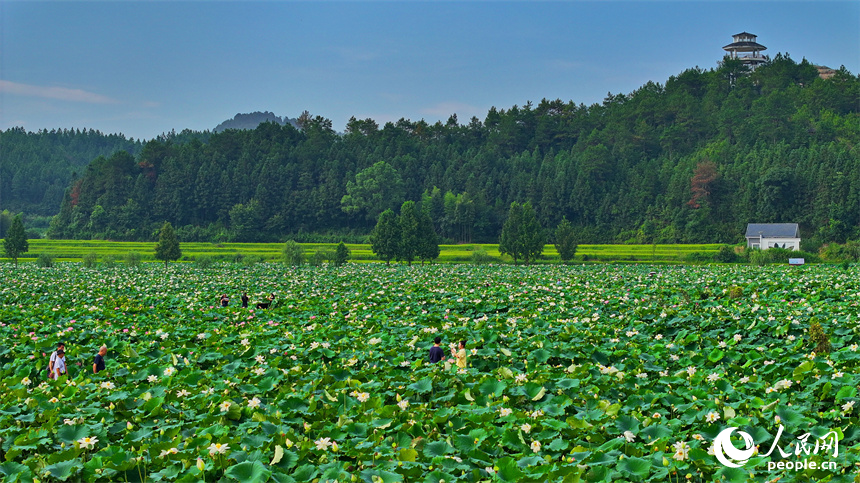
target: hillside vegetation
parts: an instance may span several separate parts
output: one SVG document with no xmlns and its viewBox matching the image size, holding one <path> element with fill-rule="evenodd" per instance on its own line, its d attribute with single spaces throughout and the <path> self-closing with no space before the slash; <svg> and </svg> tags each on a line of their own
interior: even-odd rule
<svg viewBox="0 0 860 483">
<path fill-rule="evenodd" d="M 69 188 L 48 233 L 55 238 L 150 240 L 164 221 L 171 221 L 182 241 L 340 241 L 363 241 L 379 213 L 413 199 L 430 212 L 438 233 L 451 242 L 497 242 L 510 202 L 531 202 L 543 227 L 552 228 L 565 216 L 575 225 L 581 243 L 728 243 L 740 241 L 747 222 L 797 222 L 811 244 L 859 237 L 860 227 L 860 163 L 858 159 L 860 79 L 843 68 L 828 80 L 820 79 L 811 63 L 780 55 L 750 74 L 736 61 L 727 60 L 714 70 L 690 69 L 660 84 L 650 82 L 630 94 L 609 94 L 603 103 L 589 106 L 556 100 L 490 110 L 484 118 L 461 122 L 456 117 L 434 124 L 403 119 L 380 127 L 373 119 L 351 119 L 343 135 L 335 132 L 329 119 L 304 114 L 294 126 L 265 123 L 252 131 L 230 130 L 186 142 L 159 139 L 148 142 L 137 155 L 122 151 L 95 159 Z"/>
</svg>

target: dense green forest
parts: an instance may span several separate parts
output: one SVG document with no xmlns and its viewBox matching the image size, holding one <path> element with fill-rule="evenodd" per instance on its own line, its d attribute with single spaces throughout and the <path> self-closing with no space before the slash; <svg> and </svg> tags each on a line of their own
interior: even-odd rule
<svg viewBox="0 0 860 483">
<path fill-rule="evenodd" d="M 22 128 L 14 128 L 0 132 L 0 208 L 14 212 L 23 212 L 29 215 L 56 215 L 65 191 L 76 174 L 80 174 L 90 162 L 98 156 L 108 156 L 121 149 L 135 155 L 142 147 L 142 142 L 127 139 L 122 135 L 111 134 L 107 135 L 95 130 L 68 129 L 32 132 L 27 132 Z"/>
<path fill-rule="evenodd" d="M 628 242 L 649 243 L 740 242 L 747 222 L 798 222 L 807 244 L 860 237 L 860 107 L 860 79 L 843 68 L 826 81 L 810 63 L 779 55 L 750 74 L 739 62 L 726 59 L 715 70 L 689 69 L 661 84 L 650 82 L 630 94 L 609 94 L 603 103 L 589 106 L 557 100 L 490 110 L 484 118 L 462 123 L 453 115 L 446 123 L 402 120 L 380 127 L 373 119 L 351 119 L 342 135 L 334 131 L 330 120 L 305 114 L 298 119 L 299 127 L 266 123 L 251 131 L 229 130 L 202 138 L 158 139 L 147 142 L 141 150 L 98 156 L 70 185 L 48 233 L 53 238 L 104 238 L 120 240 L 152 240 L 163 222 L 170 221 L 183 241 L 319 241 L 362 238 L 369 234 L 379 214 L 412 199 L 430 213 L 438 233 L 446 240 L 497 242 L 511 202 L 531 202 L 543 227 L 554 228 L 564 216 L 574 225 L 580 243 Z"/>
</svg>

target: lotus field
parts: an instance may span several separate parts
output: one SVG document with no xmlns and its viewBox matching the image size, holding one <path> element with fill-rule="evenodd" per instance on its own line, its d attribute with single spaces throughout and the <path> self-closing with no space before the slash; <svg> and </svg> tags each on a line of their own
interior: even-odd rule
<svg viewBox="0 0 860 483">
<path fill-rule="evenodd" d="M 74 262 L 49 268 L 3 266 L 0 307 L 0 474 L 7 481 L 447 482 L 709 481 L 853 481 L 860 465 L 857 397 L 860 291 L 858 272 L 835 267 L 645 266 L 421 266 L 347 265 L 343 267 L 290 268 L 280 264 L 225 265 L 209 270 L 180 265 L 88 270 Z M 451 343 L 465 339 L 469 367 L 427 362 L 428 349 L 438 334 L 447 355 Z M 58 340 L 66 343 L 68 375 L 52 381 L 44 371 Z M 93 375 L 93 357 L 103 343 L 108 347 L 107 370 Z M 270 310 L 253 309 L 273 291 L 277 301 Z M 238 296 L 247 289 L 252 309 L 241 309 Z M 231 296 L 228 308 L 217 305 L 221 293 Z M 719 462 L 713 453 L 726 454 L 729 466 Z"/>
</svg>

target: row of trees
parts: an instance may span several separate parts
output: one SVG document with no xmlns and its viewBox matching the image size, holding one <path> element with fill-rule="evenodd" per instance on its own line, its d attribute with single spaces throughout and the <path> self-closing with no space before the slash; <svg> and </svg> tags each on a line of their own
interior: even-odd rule
<svg viewBox="0 0 860 483">
<path fill-rule="evenodd" d="M 393 259 L 406 262 L 410 265 L 416 259 L 422 262 L 435 260 L 440 254 L 438 239 L 430 216 L 429 207 L 419 206 L 413 201 L 406 201 L 401 205 L 399 214 L 395 214 L 393 210 L 387 209 L 379 215 L 377 223 L 370 236 L 371 249 L 376 256 L 388 263 Z"/>
<path fill-rule="evenodd" d="M 747 222 L 799 222 L 805 240 L 836 241 L 860 237 L 860 159 L 857 155 L 860 79 L 842 68 L 830 79 L 819 79 L 814 66 L 779 55 L 752 73 L 743 73 L 743 65 L 728 58 L 715 70 L 690 69 L 661 84 L 650 82 L 630 94 L 609 94 L 602 103 L 589 106 L 557 100 L 490 110 L 484 118 L 461 123 L 456 116 L 435 124 L 405 120 L 379 125 L 371 119 L 351 119 L 344 134 L 335 133 L 328 119 L 305 115 L 299 127 L 264 124 L 252 131 L 229 130 L 203 138 L 186 135 L 149 141 L 136 152 L 123 151 L 96 158 L 70 186 L 48 233 L 52 238 L 152 240 L 164 219 L 173 223 L 181 239 L 191 241 L 364 240 L 384 210 L 396 210 L 407 200 L 428 205 L 435 233 L 447 241 L 497 242 L 512 202 L 530 202 L 542 227 L 569 220 L 581 242 L 740 242 Z"/>
</svg>

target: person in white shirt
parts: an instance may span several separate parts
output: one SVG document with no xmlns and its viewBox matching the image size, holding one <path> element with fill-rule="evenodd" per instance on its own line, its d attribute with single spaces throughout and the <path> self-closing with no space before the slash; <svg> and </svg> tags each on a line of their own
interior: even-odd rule
<svg viewBox="0 0 860 483">
<path fill-rule="evenodd" d="M 48 373 L 49 377 L 53 377 L 54 371 L 54 365 L 56 361 L 57 357 L 57 352 L 60 350 L 65 350 L 65 345 L 62 341 L 57 344 L 57 350 L 53 352 L 50 356 L 49 360 Z"/>
<path fill-rule="evenodd" d="M 53 370 L 52 379 L 58 379 L 61 375 L 65 375 L 67 370 L 66 367 L 65 352 L 60 348 L 57 352 L 57 356 L 54 362 L 53 366 Z"/>
</svg>

